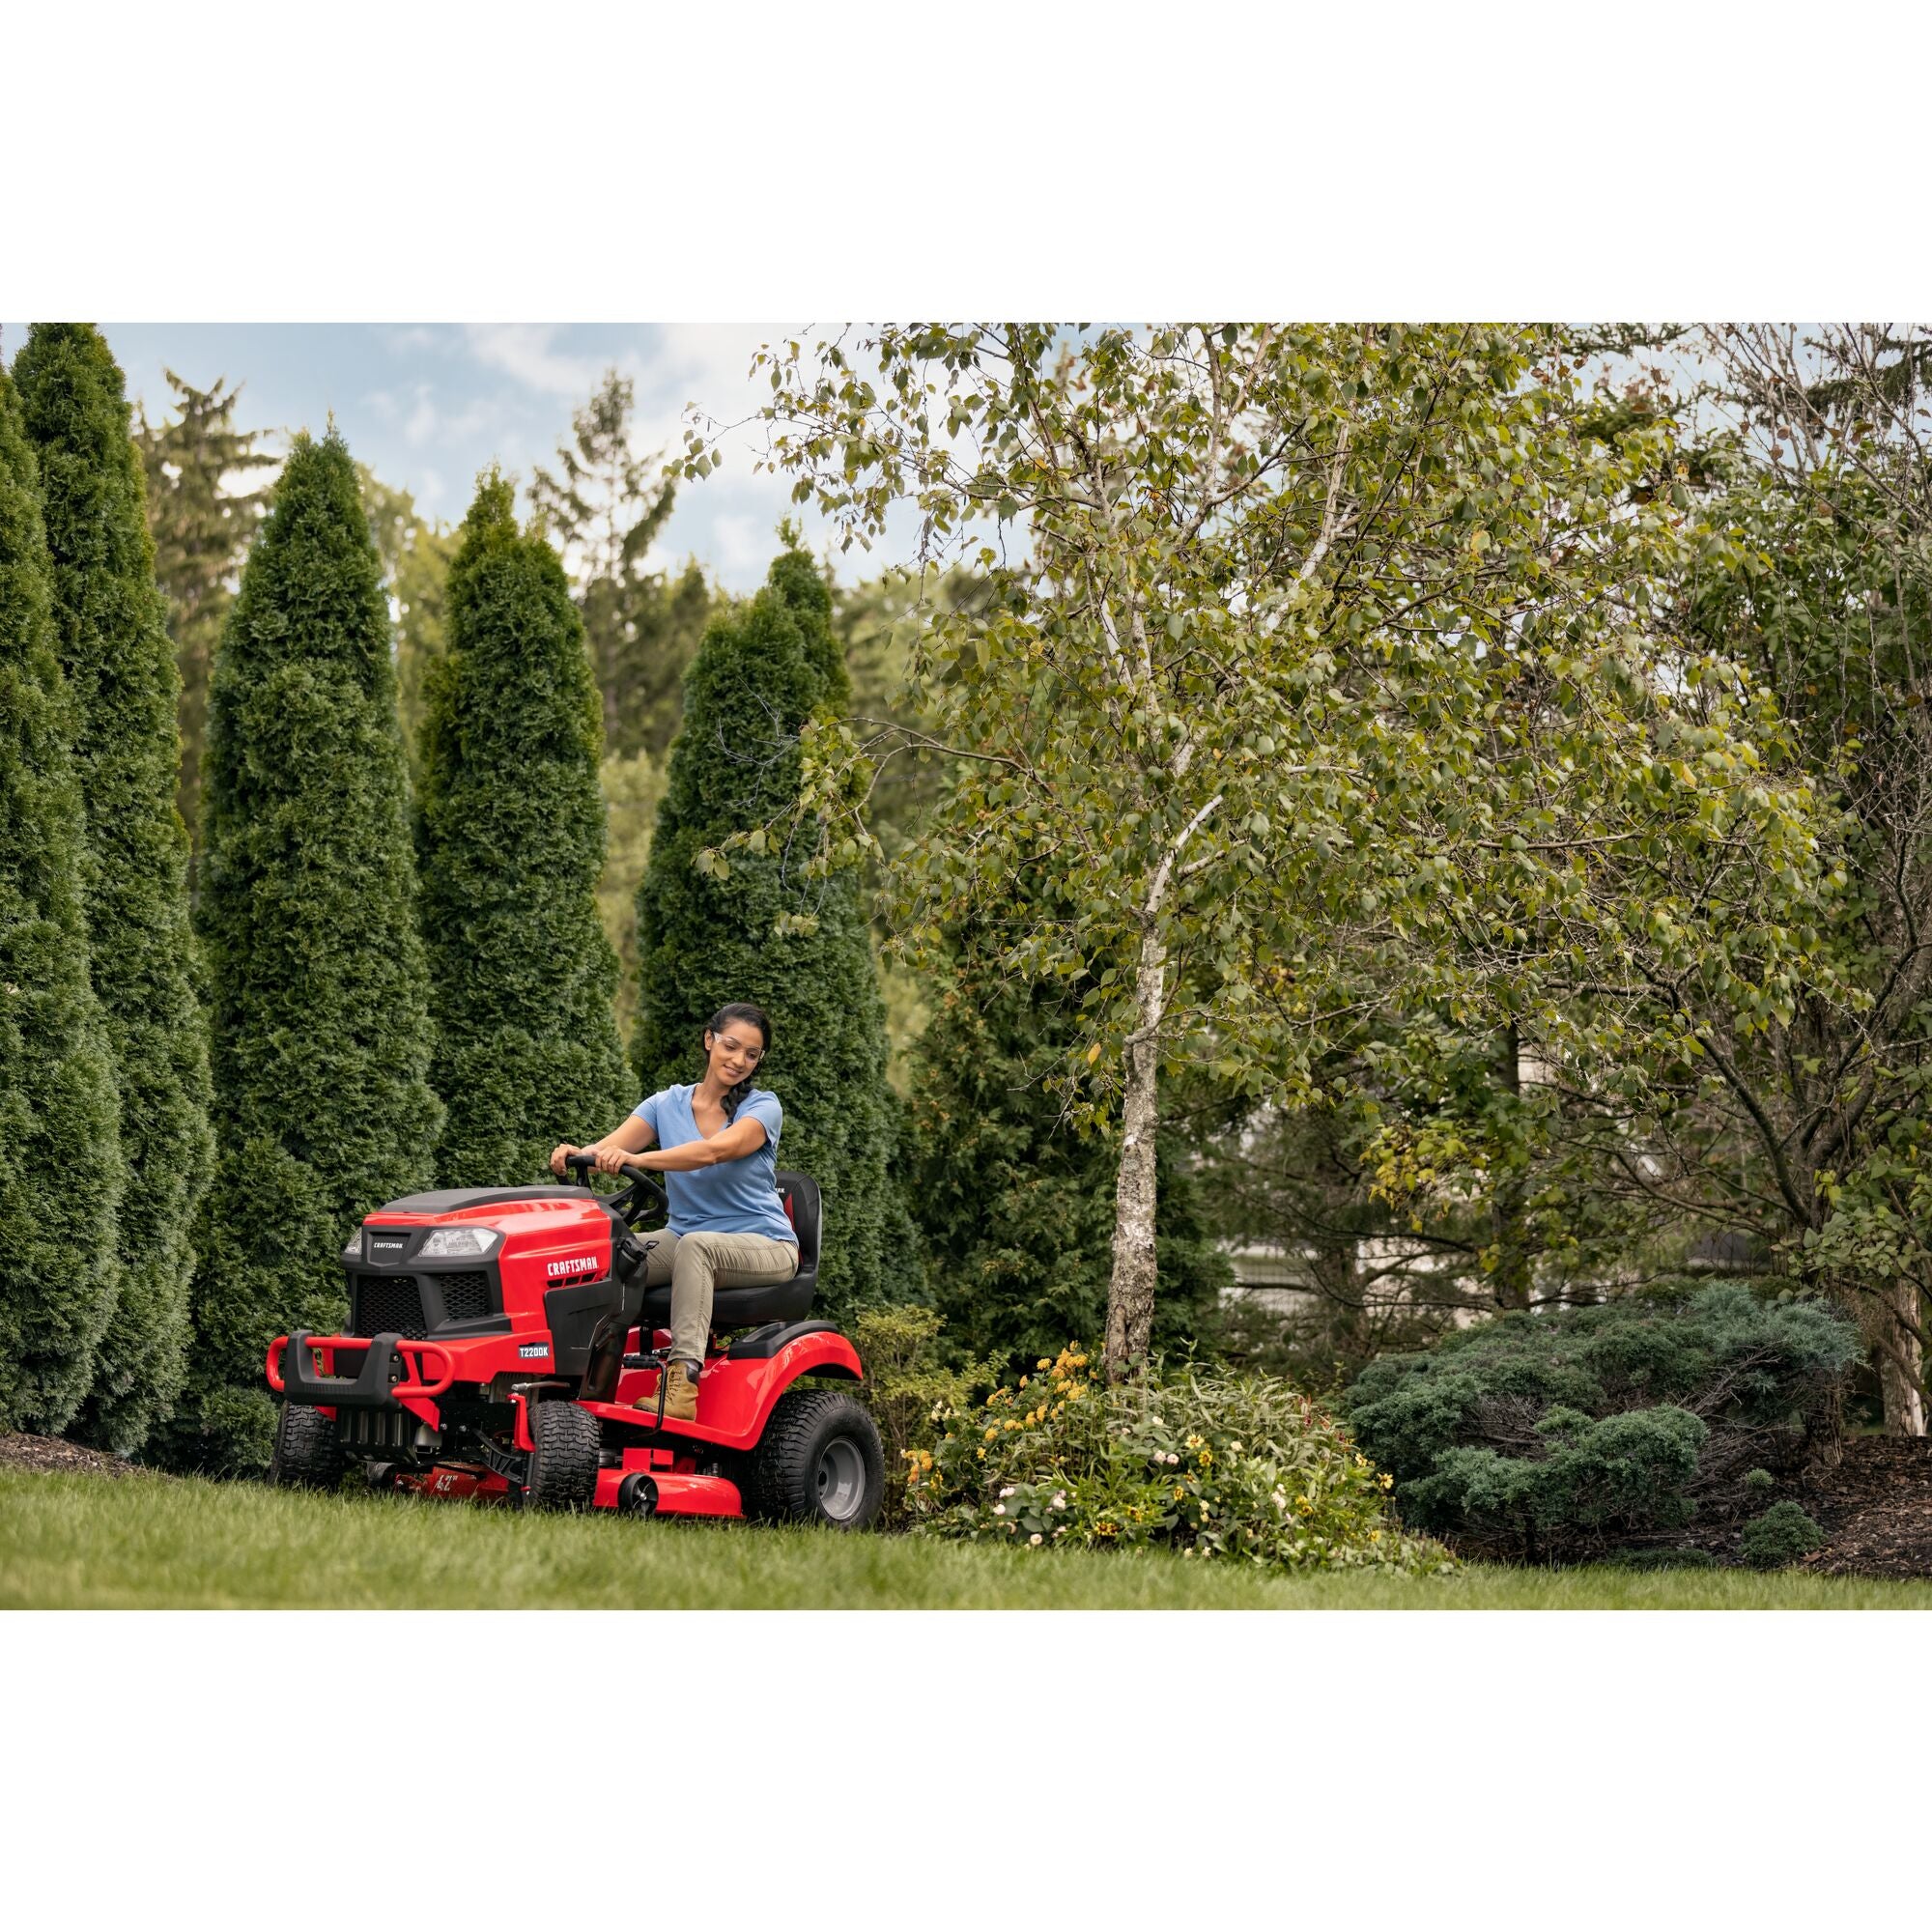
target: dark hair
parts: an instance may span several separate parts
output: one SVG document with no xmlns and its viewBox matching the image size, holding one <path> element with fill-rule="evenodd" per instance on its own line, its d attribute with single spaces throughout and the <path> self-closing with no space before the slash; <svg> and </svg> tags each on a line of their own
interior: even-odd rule
<svg viewBox="0 0 1932 1932">
<path fill-rule="evenodd" d="M 770 1021 L 762 1009 L 749 1003 L 732 1003 L 722 1007 L 707 1024 L 705 1031 L 716 1036 L 734 1021 L 753 1024 L 759 1029 L 763 1042 L 760 1065 L 771 1046 L 772 1031 Z M 752 1092 L 758 1068 L 753 1068 L 753 1072 L 726 1093 L 723 1103 L 727 1123 L 734 1120 L 737 1109 Z"/>
</svg>

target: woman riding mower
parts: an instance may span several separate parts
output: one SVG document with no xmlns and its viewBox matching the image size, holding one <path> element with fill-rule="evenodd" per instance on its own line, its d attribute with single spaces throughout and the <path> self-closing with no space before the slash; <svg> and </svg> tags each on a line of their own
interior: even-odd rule
<svg viewBox="0 0 1932 1932">
<path fill-rule="evenodd" d="M 646 1286 L 670 1283 L 671 1357 L 666 1373 L 665 1416 L 683 1422 L 696 1419 L 696 1382 L 706 1354 L 715 1289 L 773 1285 L 793 1279 L 800 1264 L 800 1247 L 776 1184 L 776 1153 L 783 1115 L 776 1094 L 753 1085 L 754 1071 L 771 1047 L 770 1021 L 755 1005 L 732 1004 L 722 1007 L 702 1035 L 706 1063 L 702 1079 L 689 1086 L 670 1086 L 647 1097 L 623 1123 L 590 1147 L 558 1144 L 549 1160 L 553 1174 L 563 1175 L 566 1155 L 593 1154 L 599 1171 L 615 1175 L 628 1163 L 662 1173 L 669 1204 L 668 1231 L 657 1236 L 646 1264 Z"/>
</svg>

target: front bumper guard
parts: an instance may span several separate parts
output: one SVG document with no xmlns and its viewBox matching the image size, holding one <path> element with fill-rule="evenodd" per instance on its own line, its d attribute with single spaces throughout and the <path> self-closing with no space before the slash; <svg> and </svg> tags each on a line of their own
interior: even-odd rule
<svg viewBox="0 0 1932 1932">
<path fill-rule="evenodd" d="M 401 1406 L 405 1401 L 433 1399 L 447 1392 L 455 1380 L 452 1351 L 435 1343 L 405 1339 L 391 1332 L 371 1337 L 315 1336 L 301 1329 L 271 1343 L 267 1355 L 267 1378 L 271 1388 L 291 1402 L 317 1406 L 381 1408 Z M 338 1365 L 341 1350 L 364 1350 L 359 1371 L 354 1377 L 323 1373 L 312 1368 L 317 1349 L 329 1350 L 331 1366 Z M 434 1371 L 427 1358 L 438 1358 Z"/>
</svg>

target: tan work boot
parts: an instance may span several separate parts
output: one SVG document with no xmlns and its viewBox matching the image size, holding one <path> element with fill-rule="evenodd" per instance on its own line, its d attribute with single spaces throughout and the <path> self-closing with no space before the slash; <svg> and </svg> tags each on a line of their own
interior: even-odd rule
<svg viewBox="0 0 1932 1932">
<path fill-rule="evenodd" d="M 663 1373 L 668 1378 L 664 1385 L 664 1419 L 694 1423 L 696 1417 L 697 1396 L 696 1382 L 690 1376 L 684 1363 L 673 1360 Z M 638 1399 L 634 1406 L 656 1414 L 659 1392 L 654 1391 Z"/>
</svg>

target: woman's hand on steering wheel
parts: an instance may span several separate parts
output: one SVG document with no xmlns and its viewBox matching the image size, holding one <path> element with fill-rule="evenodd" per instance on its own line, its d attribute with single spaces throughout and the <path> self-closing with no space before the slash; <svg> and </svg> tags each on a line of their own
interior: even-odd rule
<svg viewBox="0 0 1932 1932">
<path fill-rule="evenodd" d="M 618 1148 L 600 1148 L 586 1151 L 596 1152 L 598 1172 L 615 1176 L 628 1164 L 639 1164 L 637 1151 Z"/>
<path fill-rule="evenodd" d="M 561 1178 L 565 1172 L 565 1159 L 568 1155 L 584 1151 L 574 1144 L 568 1143 L 560 1143 L 554 1149 L 549 1160 L 549 1166 L 554 1175 Z"/>
</svg>

